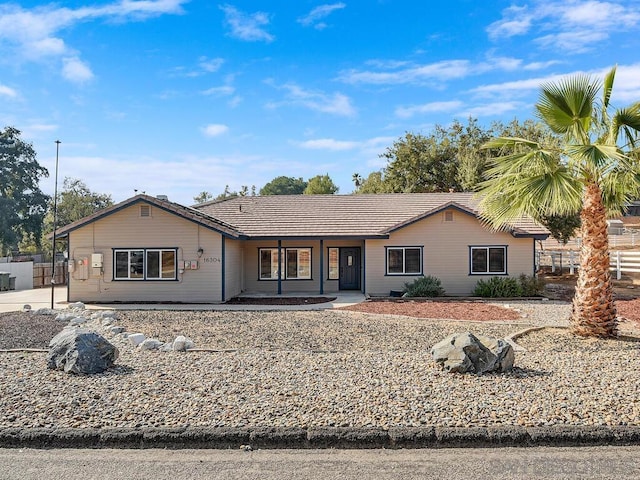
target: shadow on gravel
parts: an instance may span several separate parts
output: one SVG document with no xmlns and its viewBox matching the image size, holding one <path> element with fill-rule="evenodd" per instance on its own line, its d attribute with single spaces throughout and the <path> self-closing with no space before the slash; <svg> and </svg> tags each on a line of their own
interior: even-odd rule
<svg viewBox="0 0 640 480">
<path fill-rule="evenodd" d="M 513 369 L 507 372 L 494 374 L 514 378 L 520 378 L 543 377 L 547 377 L 551 376 L 551 372 L 542 370 L 536 370 L 525 368 L 518 367 L 514 367 Z"/>
<path fill-rule="evenodd" d="M 137 370 L 127 365 L 122 365 L 116 364 L 111 368 L 98 375 L 105 377 L 128 375 L 134 374 Z"/>
</svg>

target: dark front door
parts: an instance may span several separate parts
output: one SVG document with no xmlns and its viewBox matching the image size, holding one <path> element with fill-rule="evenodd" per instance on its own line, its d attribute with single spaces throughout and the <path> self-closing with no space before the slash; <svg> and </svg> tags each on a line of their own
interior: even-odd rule
<svg viewBox="0 0 640 480">
<path fill-rule="evenodd" d="M 350 247 L 346 248 L 340 248 L 340 263 L 339 286 L 339 290 L 360 290 L 360 278 L 361 273 L 360 271 L 361 255 L 359 247 Z"/>
</svg>

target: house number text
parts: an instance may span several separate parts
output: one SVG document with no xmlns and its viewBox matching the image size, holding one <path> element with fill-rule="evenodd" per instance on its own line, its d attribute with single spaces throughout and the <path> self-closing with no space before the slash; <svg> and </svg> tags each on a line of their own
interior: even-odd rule
<svg viewBox="0 0 640 480">
<path fill-rule="evenodd" d="M 206 263 L 220 263 L 221 261 L 219 257 L 206 257 L 202 260 Z"/>
</svg>

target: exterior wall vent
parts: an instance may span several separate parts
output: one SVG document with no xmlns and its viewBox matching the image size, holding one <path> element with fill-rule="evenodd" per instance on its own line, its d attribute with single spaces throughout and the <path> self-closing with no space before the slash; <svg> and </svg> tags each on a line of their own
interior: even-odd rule
<svg viewBox="0 0 640 480">
<path fill-rule="evenodd" d="M 150 217 L 151 215 L 151 209 L 150 205 L 141 205 L 140 208 L 140 216 L 143 217 Z"/>
<path fill-rule="evenodd" d="M 453 222 L 453 212 L 452 210 L 448 210 L 444 212 L 444 221 L 447 222 Z"/>
</svg>

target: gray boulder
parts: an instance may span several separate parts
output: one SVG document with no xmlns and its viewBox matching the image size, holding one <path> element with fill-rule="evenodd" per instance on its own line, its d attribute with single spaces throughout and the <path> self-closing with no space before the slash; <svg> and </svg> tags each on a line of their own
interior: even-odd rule
<svg viewBox="0 0 640 480">
<path fill-rule="evenodd" d="M 443 366 L 448 372 L 481 374 L 487 372 L 504 372 L 509 370 L 513 367 L 515 356 L 512 347 L 505 340 L 491 338 L 466 332 L 459 334 L 453 334 L 433 346 L 431 353 L 435 361 Z"/>
<path fill-rule="evenodd" d="M 100 335 L 92 331 L 75 328 L 66 328 L 52 339 L 49 345 L 50 349 L 47 358 L 48 368 L 62 370 L 68 373 L 87 374 L 93 374 L 102 372 L 111 367 L 119 355 L 118 349 Z"/>
</svg>

